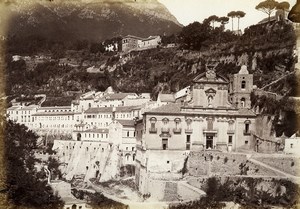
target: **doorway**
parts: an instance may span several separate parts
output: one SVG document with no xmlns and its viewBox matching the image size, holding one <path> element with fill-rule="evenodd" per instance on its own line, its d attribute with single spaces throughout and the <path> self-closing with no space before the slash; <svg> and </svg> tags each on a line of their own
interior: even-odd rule
<svg viewBox="0 0 300 209">
<path fill-rule="evenodd" d="M 213 136 L 211 135 L 207 135 L 206 138 L 206 149 L 213 149 Z"/>
</svg>

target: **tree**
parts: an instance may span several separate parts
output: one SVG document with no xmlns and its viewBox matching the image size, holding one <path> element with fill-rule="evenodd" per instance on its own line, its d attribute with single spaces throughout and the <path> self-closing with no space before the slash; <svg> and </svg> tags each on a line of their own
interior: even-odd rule
<svg viewBox="0 0 300 209">
<path fill-rule="evenodd" d="M 270 21 L 270 17 L 272 13 L 276 10 L 278 3 L 277 1 L 273 0 L 266 0 L 264 1 L 259 3 L 255 8 L 256 9 L 265 13 L 269 16 L 268 17 L 269 23 Z"/>
<path fill-rule="evenodd" d="M 207 18 L 208 23 L 209 22 L 212 22 L 213 28 L 214 30 L 214 26 L 215 22 L 219 21 L 219 17 L 215 15 L 213 15 Z"/>
<path fill-rule="evenodd" d="M 205 41 L 208 41 L 210 37 L 210 34 L 211 30 L 209 26 L 209 22 L 200 23 L 198 22 L 194 22 L 183 28 L 180 34 L 180 37 L 184 48 L 196 50 L 198 50 L 204 45 Z"/>
<path fill-rule="evenodd" d="M 23 125 L 16 124 L 11 121 L 7 121 L 5 128 L 5 131 L 1 130 L 5 133 L 4 138 L 5 151 L 6 169 L 7 174 L 6 183 L 7 193 L 8 199 L 16 205 L 32 208 L 50 209 L 51 208 L 60 208 L 63 204 L 59 197 L 53 193 L 52 188 L 47 184 L 46 175 L 42 172 L 38 172 L 34 167 L 37 161 L 34 156 L 33 150 L 36 146 L 37 135 L 32 132 Z"/>
<path fill-rule="evenodd" d="M 245 12 L 241 11 L 236 11 L 236 16 L 238 19 L 238 30 L 239 32 L 239 28 L 240 18 L 242 18 L 247 14 Z"/>
<path fill-rule="evenodd" d="M 227 14 L 227 15 L 230 19 L 231 17 L 232 23 L 232 32 L 233 30 L 233 18 L 236 18 L 236 12 L 234 11 L 232 11 Z"/>
<path fill-rule="evenodd" d="M 276 9 L 285 11 L 285 12 L 289 11 L 290 6 L 289 2 L 283 1 L 285 2 L 282 2 L 278 3 L 277 8 Z"/>
<path fill-rule="evenodd" d="M 227 23 L 228 25 L 229 18 L 224 16 L 223 17 L 219 17 L 219 20 L 218 20 L 221 24 L 224 28 Z"/>
</svg>

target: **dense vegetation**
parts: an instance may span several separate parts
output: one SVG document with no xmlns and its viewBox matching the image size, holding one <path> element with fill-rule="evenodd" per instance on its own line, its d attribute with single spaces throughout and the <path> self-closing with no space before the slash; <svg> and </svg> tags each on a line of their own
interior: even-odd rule
<svg viewBox="0 0 300 209">
<path fill-rule="evenodd" d="M 285 97 L 279 100 L 263 95 L 261 96 L 257 96 L 252 93 L 251 96 L 251 100 L 252 108 L 258 108 L 258 111 L 262 114 L 270 116 L 268 117 L 275 116 L 272 122 L 273 128 L 277 136 L 281 136 L 283 133 L 287 136 L 291 136 L 299 130 L 299 123 L 300 119 L 299 110 L 299 101 Z"/>
<path fill-rule="evenodd" d="M 16 124 L 11 121 L 6 122 L 5 130 L 1 133 L 5 133 L 4 140 L 5 147 L 4 151 L 6 163 L 6 193 L 10 202 L 16 205 L 30 208 L 43 209 L 50 209 L 61 208 L 63 204 L 59 197 L 55 194 L 54 194 L 52 189 L 47 183 L 47 179 L 45 173 L 36 169 L 35 166 L 38 162 L 34 155 L 34 150 L 37 145 L 37 135 L 32 132 L 23 125 Z"/>
<path fill-rule="evenodd" d="M 92 193 L 87 191 L 81 190 L 79 190 L 75 188 L 72 189 L 72 194 L 77 198 L 83 200 L 83 199 L 87 200 L 88 204 L 94 209 L 104 209 L 108 208 L 113 209 L 126 209 L 129 207 L 125 205 L 109 199 L 107 198 L 102 194 L 98 192 Z"/>
<path fill-rule="evenodd" d="M 260 88 L 289 71 L 293 70 L 295 59 L 293 55 L 293 48 L 295 44 L 295 35 L 292 25 L 283 21 L 254 25 L 247 28 L 242 36 L 235 35 L 230 31 L 224 31 L 224 24 L 220 24 L 219 27 L 212 26 L 212 18 L 208 18 L 201 23 L 195 22 L 183 28 L 181 32 L 174 35 L 162 37 L 162 42 L 166 44 L 175 42 L 180 48 L 166 49 L 162 48 L 133 52 L 121 56 L 115 52 L 103 52 L 102 43 L 93 43 L 82 40 L 69 43 L 53 44 L 44 39 L 38 40 L 34 39 L 21 47 L 29 47 L 25 51 L 32 51 L 31 46 L 35 48 L 34 52 L 45 52 L 42 48 L 50 45 L 53 49 L 46 51 L 53 59 L 38 64 L 31 69 L 24 60 L 12 61 L 11 56 L 16 52 L 20 44 L 13 42 L 8 42 L 7 67 L 7 82 L 6 91 L 8 95 L 15 95 L 35 93 L 45 93 L 49 96 L 66 96 L 66 92 L 71 91 L 105 90 L 109 86 L 113 86 L 115 90 L 141 92 L 152 92 L 154 96 L 161 90 L 168 92 L 174 92 L 190 84 L 194 77 L 205 70 L 205 63 L 210 60 L 221 60 L 216 71 L 225 76 L 239 71 L 238 65 L 247 64 L 250 72 L 254 74 L 254 84 Z M 281 94 L 296 95 L 297 82 L 289 82 L 292 78 L 278 83 L 269 89 Z M 59 64 L 58 58 L 61 57 L 77 61 L 79 67 L 74 67 Z M 100 73 L 87 73 L 86 68 L 93 65 L 98 66 L 104 66 L 104 70 Z M 105 44 L 119 42 L 121 38 L 113 38 L 106 41 Z M 67 103 L 61 101 L 62 105 Z M 240 61 L 244 55 L 244 60 Z"/>
<path fill-rule="evenodd" d="M 241 178 L 237 180 L 233 180 L 228 177 L 222 184 L 219 178 L 214 177 L 210 177 L 206 182 L 203 187 L 207 195 L 201 198 L 200 200 L 188 203 L 176 205 L 171 206 L 170 209 L 194 209 L 199 208 L 203 209 L 214 208 L 219 209 L 224 208 L 225 204 L 224 202 L 234 202 L 240 204 L 243 209 L 249 208 L 253 209 L 264 208 L 272 208 L 272 206 L 277 206 L 285 208 L 296 208 L 299 203 L 298 197 L 300 193 L 300 189 L 298 185 L 288 180 L 279 179 L 281 180 L 272 179 L 272 183 L 274 184 L 275 194 L 261 189 L 258 185 L 263 181 L 262 179 L 246 178 Z M 286 190 L 287 191 L 283 191 L 282 185 Z"/>
</svg>

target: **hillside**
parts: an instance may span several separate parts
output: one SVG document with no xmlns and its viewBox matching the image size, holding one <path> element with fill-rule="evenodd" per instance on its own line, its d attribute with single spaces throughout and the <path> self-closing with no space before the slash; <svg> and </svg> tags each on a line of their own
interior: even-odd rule
<svg viewBox="0 0 300 209">
<path fill-rule="evenodd" d="M 161 89 L 165 92 L 174 92 L 191 84 L 192 79 L 198 74 L 205 71 L 205 63 L 210 60 L 215 60 L 220 61 L 216 71 L 225 76 L 238 72 L 241 65 L 246 64 L 250 72 L 254 74 L 254 84 L 261 88 L 293 71 L 295 62 L 295 57 L 293 56 L 296 38 L 292 24 L 281 22 L 275 22 L 270 24 L 251 26 L 242 37 L 235 37 L 233 41 L 214 44 L 199 51 L 186 50 L 178 48 L 160 48 L 142 51 L 134 51 L 128 54 L 110 53 L 91 53 L 88 48 L 80 51 L 66 52 L 65 56 L 67 60 L 74 60 L 78 65 L 78 67 L 65 66 L 60 65 L 58 60 L 53 59 L 38 64 L 34 69 L 29 69 L 28 62 L 23 61 L 13 62 L 9 57 L 7 73 L 8 78 L 7 94 L 23 94 L 25 88 L 29 92 L 47 93 L 53 96 L 63 95 L 68 91 L 86 91 L 91 89 L 102 90 L 110 86 L 121 91 L 140 92 L 151 92 L 155 96 Z M 266 89 L 282 95 L 293 96 L 297 96 L 297 79 L 293 73 Z M 89 73 L 85 70 L 91 66 L 96 66 L 103 70 L 99 73 Z"/>
<path fill-rule="evenodd" d="M 23 0 L 13 0 L 0 3 L 0 12 L 1 24 L 8 23 L 8 28 L 5 34 L 0 34 L 17 40 L 21 39 L 26 41 L 26 37 L 36 37 L 42 39 L 66 41 L 77 40 L 102 41 L 109 38 L 131 34 L 136 36 L 147 37 L 151 35 L 171 34 L 179 31 L 181 26 L 173 15 L 171 15 L 164 5 L 155 0 L 128 0 L 124 1 L 108 0 L 74 0 L 68 1 L 54 0 L 50 1 L 42 0 L 37 1 Z"/>
</svg>

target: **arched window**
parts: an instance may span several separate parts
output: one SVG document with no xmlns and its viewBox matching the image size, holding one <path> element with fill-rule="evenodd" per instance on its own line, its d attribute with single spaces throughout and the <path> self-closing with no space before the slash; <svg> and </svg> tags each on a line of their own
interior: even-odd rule
<svg viewBox="0 0 300 209">
<path fill-rule="evenodd" d="M 130 155 L 129 154 L 126 154 L 125 158 L 126 156 L 126 160 L 128 163 Z"/>
<path fill-rule="evenodd" d="M 241 84 L 241 89 L 245 89 L 246 87 L 246 81 L 242 81 Z"/>
<path fill-rule="evenodd" d="M 246 103 L 246 100 L 243 96 L 243 98 L 241 98 L 241 107 L 245 107 Z"/>
<path fill-rule="evenodd" d="M 245 126 L 244 134 L 248 134 L 246 135 L 250 134 L 250 127 L 251 121 L 249 120 L 247 120 L 244 122 Z"/>
<path fill-rule="evenodd" d="M 151 132 L 149 133 L 156 133 L 156 127 L 155 127 L 157 120 L 155 117 L 152 117 L 151 116 L 150 121 L 151 126 L 149 131 Z"/>
<path fill-rule="evenodd" d="M 181 120 L 180 118 L 175 118 L 174 120 L 176 129 L 178 129 L 180 124 Z"/>
</svg>

